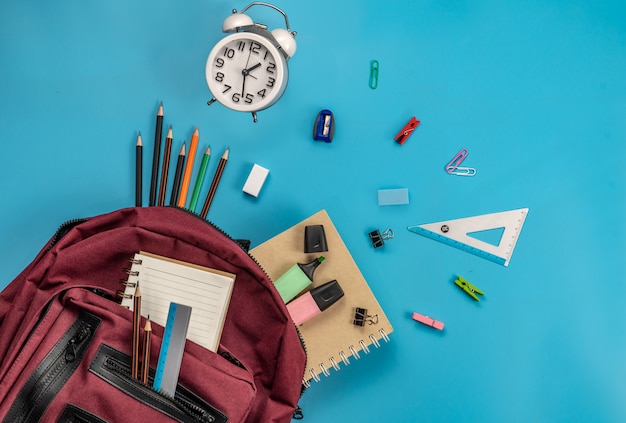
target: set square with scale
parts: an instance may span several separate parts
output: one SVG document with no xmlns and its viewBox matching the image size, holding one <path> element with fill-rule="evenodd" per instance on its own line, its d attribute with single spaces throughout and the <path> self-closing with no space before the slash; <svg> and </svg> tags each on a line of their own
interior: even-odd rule
<svg viewBox="0 0 626 423">
<path fill-rule="evenodd" d="M 500 264 L 506 267 L 508 265 L 529 209 L 519 209 L 451 220 L 412 226 L 406 228 L 410 231 L 452 246 Z M 479 239 L 470 234 L 498 229 L 503 229 L 499 242 L 494 244 Z"/>
</svg>

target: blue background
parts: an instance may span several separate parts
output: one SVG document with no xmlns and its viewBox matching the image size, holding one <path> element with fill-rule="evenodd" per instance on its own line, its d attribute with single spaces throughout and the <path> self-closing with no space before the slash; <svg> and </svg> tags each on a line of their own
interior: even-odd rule
<svg viewBox="0 0 626 423">
<path fill-rule="evenodd" d="M 222 37 L 221 23 L 231 10 L 249 4 L 241 1 L 78 1 L 3 0 L 0 4 L 0 174 L 2 197 L 0 208 L 0 288 L 26 266 L 62 222 L 134 205 L 134 147 L 138 130 L 144 138 L 144 186 L 148 186 L 155 116 L 160 100 L 165 106 L 165 125 L 173 124 L 175 153 L 198 125 L 201 151 L 210 143 L 213 153 L 208 174 L 210 178 L 225 147 L 231 146 L 230 158 L 208 218 L 235 237 L 249 238 L 254 246 L 325 207 L 395 328 L 391 342 L 312 386 L 301 399 L 306 421 L 495 422 L 626 422 L 625 246 L 626 176 L 626 4 L 622 1 L 355 1 L 279 1 L 297 35 L 298 50 L 290 63 L 291 78 L 285 95 L 273 108 L 259 113 L 259 122 L 214 103 L 211 107 L 203 69 L 211 47 Z M 406 226 L 520 208 L 531 209 L 508 268 L 408 232 Z M 314 117 L 323 107 L 335 112 L 336 132 L 331 144 L 311 140 Z M 271 170 L 258 200 L 242 194 L 242 187 L 254 162 Z M 447 175 L 442 167 L 464 146 L 470 151 L 464 165 L 478 169 L 475 178 Z M 377 189 L 409 188 L 410 205 L 379 207 Z M 464 276 L 486 293 L 477 303 L 452 284 L 456 275 Z M 370 230 L 390 227 L 397 236 L 375 251 L 366 236 Z M 249 16 L 274 28 L 285 24 L 280 14 L 255 6 Z M 423 122 L 402 147 L 392 138 L 414 115 Z M 413 310 L 445 322 L 443 333 L 410 320 Z M 381 63 L 377 90 L 368 88 L 369 64 L 373 58 Z"/>
</svg>

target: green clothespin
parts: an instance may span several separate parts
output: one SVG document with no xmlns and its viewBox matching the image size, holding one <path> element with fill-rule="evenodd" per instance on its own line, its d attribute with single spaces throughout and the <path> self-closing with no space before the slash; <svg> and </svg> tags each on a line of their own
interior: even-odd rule
<svg viewBox="0 0 626 423">
<path fill-rule="evenodd" d="M 480 301 L 476 294 L 484 295 L 484 294 L 481 290 L 474 286 L 469 282 L 467 280 L 460 276 L 458 276 L 454 283 L 461 288 L 476 301 Z"/>
</svg>

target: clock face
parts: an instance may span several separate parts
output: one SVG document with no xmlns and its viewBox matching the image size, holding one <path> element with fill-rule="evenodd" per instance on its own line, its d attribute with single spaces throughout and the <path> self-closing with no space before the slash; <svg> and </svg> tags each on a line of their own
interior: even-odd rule
<svg viewBox="0 0 626 423">
<path fill-rule="evenodd" d="M 242 111 L 255 111 L 264 109 L 275 103 L 282 95 L 286 87 L 288 71 L 285 58 L 270 41 L 258 34 L 241 32 L 230 35 L 218 42 L 209 55 L 206 66 L 206 75 L 208 86 L 216 100 L 233 110 Z"/>
</svg>

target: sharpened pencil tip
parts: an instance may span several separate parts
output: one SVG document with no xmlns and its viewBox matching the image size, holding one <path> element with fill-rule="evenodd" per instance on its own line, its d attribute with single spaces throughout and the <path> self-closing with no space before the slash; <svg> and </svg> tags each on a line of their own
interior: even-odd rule
<svg viewBox="0 0 626 423">
<path fill-rule="evenodd" d="M 136 145 L 138 146 L 142 146 L 142 139 L 141 134 L 139 131 L 138 133 Z"/>
<path fill-rule="evenodd" d="M 159 116 L 163 116 L 163 103 L 161 102 L 159 107 L 157 115 Z"/>
</svg>

